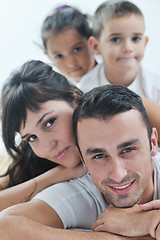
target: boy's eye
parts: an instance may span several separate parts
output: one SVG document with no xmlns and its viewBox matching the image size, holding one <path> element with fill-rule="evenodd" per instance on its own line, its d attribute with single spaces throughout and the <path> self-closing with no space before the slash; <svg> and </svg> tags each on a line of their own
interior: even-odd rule
<svg viewBox="0 0 160 240">
<path fill-rule="evenodd" d="M 93 155 L 93 159 L 101 159 L 106 157 L 106 155 L 104 154 L 98 154 L 94 156 Z"/>
<path fill-rule="evenodd" d="M 142 39 L 138 36 L 136 36 L 131 39 L 136 42 L 141 40 Z"/>
<path fill-rule="evenodd" d="M 52 126 L 56 119 L 57 118 L 53 118 L 51 119 L 45 123 L 45 127 L 48 128 Z"/>
<path fill-rule="evenodd" d="M 57 59 L 62 59 L 63 57 L 63 55 L 61 54 L 59 54 L 54 57 Z"/>
<path fill-rule="evenodd" d="M 83 47 L 77 47 L 73 49 L 74 53 L 75 53 L 79 52 L 82 48 Z"/>
<path fill-rule="evenodd" d="M 35 136 L 37 135 L 32 135 L 26 140 L 29 142 L 34 142 L 37 137 Z"/>
<path fill-rule="evenodd" d="M 116 42 L 116 43 L 120 42 L 120 38 L 116 37 L 115 37 L 111 39 L 112 42 Z"/>
</svg>

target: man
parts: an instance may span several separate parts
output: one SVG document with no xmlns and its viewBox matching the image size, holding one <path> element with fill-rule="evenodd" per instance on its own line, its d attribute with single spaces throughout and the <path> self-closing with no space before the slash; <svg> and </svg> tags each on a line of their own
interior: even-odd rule
<svg viewBox="0 0 160 240">
<path fill-rule="evenodd" d="M 139 205 L 160 198 L 160 162 L 158 158 L 157 132 L 155 128 L 151 129 L 149 121 L 139 96 L 134 93 L 125 87 L 114 85 L 109 85 L 94 89 L 83 95 L 73 117 L 75 137 L 77 145 L 82 159 L 89 172 L 89 174 L 77 180 L 58 184 L 45 190 L 29 203 L 20 204 L 2 212 L 0 216 L 0 231 L 1 239 L 43 239 L 47 240 L 52 239 L 80 240 L 85 239 L 127 239 L 131 236 L 134 239 L 152 239 L 153 236 L 159 239 L 159 210 L 142 211 Z M 94 232 L 86 232 L 68 231 L 56 228 L 83 227 L 90 227 L 91 224 Z M 98 215 L 100 215 L 96 222 L 95 220 Z M 92 179 L 95 185 L 92 184 Z"/>
</svg>

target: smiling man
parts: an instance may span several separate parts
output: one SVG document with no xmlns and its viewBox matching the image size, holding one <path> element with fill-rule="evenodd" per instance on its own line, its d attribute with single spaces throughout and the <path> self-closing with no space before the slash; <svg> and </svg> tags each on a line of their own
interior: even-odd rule
<svg viewBox="0 0 160 240">
<path fill-rule="evenodd" d="M 158 160 L 157 148 L 157 132 L 155 128 L 151 128 L 146 112 L 139 96 L 125 87 L 117 85 L 109 85 L 93 89 L 83 96 L 73 116 L 74 127 L 74 131 L 76 139 L 76 143 L 83 161 L 86 166 L 95 185 L 101 191 L 109 207 L 112 205 L 117 208 L 126 208 L 134 206 L 136 204 L 143 204 L 159 198 L 160 192 L 159 188 L 160 184 L 160 165 Z M 118 234 L 125 235 L 127 221 L 123 222 L 119 216 L 120 212 L 117 209 L 117 214 L 113 222 L 115 226 L 107 225 L 110 220 L 107 210 L 104 211 L 107 213 L 103 213 L 92 227 L 96 231 L 106 231 L 113 232 Z M 144 215 L 144 219 L 142 228 L 138 228 L 138 222 L 137 207 L 132 209 L 137 213 L 134 216 L 137 222 L 135 235 L 140 236 L 148 234 L 149 225 L 149 217 L 145 216 L 145 212 L 140 211 L 140 207 L 138 207 L 138 214 Z M 131 222 L 131 228 L 127 232 L 128 236 L 133 236 L 134 229 Z M 152 234 L 155 238 L 155 231 L 157 225 L 152 227 Z M 114 221 L 118 218 L 117 226 Z M 110 208 L 110 216 L 112 210 Z M 151 214 L 152 211 L 146 214 Z M 113 211 L 116 209 L 112 207 Z"/>
</svg>

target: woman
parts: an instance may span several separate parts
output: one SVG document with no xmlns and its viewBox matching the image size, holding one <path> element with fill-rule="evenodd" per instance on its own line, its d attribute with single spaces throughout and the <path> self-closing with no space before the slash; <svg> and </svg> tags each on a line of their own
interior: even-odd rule
<svg viewBox="0 0 160 240">
<path fill-rule="evenodd" d="M 75 168 L 80 162 L 79 155 L 75 148 L 74 139 L 72 131 L 72 116 L 77 99 L 82 94 L 80 90 L 68 83 L 65 77 L 58 73 L 54 72 L 50 66 L 39 61 L 29 61 L 18 70 L 13 73 L 5 84 L 2 90 L 1 100 L 2 106 L 2 135 L 5 146 L 8 153 L 12 159 L 12 163 L 0 181 L 2 191 L 0 193 L 0 210 L 15 204 L 29 200 L 41 190 L 55 183 L 81 176 L 85 173 L 83 166 L 79 166 Z M 17 138 L 20 134 L 22 141 L 18 145 Z"/>
</svg>

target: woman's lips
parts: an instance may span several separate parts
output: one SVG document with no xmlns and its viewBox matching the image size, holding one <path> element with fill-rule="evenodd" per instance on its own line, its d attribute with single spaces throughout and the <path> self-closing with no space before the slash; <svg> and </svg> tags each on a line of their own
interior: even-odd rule
<svg viewBox="0 0 160 240">
<path fill-rule="evenodd" d="M 68 149 L 68 147 L 66 147 L 66 148 L 59 152 L 55 157 L 58 159 L 62 159 L 66 153 Z"/>
</svg>

